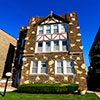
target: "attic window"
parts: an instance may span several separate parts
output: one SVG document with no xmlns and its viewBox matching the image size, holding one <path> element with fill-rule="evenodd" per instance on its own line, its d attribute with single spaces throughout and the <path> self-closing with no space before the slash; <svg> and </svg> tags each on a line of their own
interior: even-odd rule
<svg viewBox="0 0 100 100">
<path fill-rule="evenodd" d="M 43 26 L 39 26 L 39 34 L 43 34 Z"/>
<path fill-rule="evenodd" d="M 51 26 L 50 25 L 46 25 L 46 33 L 51 33 Z"/>
<path fill-rule="evenodd" d="M 55 24 L 54 27 L 54 33 L 57 33 L 58 31 L 58 24 Z"/>
</svg>

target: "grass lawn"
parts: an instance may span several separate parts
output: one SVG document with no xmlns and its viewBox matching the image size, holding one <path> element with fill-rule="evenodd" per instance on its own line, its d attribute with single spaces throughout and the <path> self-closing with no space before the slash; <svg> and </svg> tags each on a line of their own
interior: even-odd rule
<svg viewBox="0 0 100 100">
<path fill-rule="evenodd" d="M 2 97 L 0 94 L 0 100 L 100 100 L 99 96 L 98 98 L 96 94 L 92 93 L 90 95 L 90 93 L 83 95 L 72 95 L 58 94 L 29 94 L 21 93 L 11 92 L 7 92 L 5 96 L 6 97 Z"/>
</svg>

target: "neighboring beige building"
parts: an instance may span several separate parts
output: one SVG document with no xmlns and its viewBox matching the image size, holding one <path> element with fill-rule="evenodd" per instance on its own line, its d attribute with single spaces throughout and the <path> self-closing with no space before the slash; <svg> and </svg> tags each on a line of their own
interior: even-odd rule
<svg viewBox="0 0 100 100">
<path fill-rule="evenodd" d="M 8 34 L 4 31 L 1 29 L 0 30 L 0 80 L 3 76 L 3 73 L 4 75 L 7 71 L 11 71 L 11 68 L 14 55 L 14 49 L 16 45 L 16 39 Z"/>
</svg>

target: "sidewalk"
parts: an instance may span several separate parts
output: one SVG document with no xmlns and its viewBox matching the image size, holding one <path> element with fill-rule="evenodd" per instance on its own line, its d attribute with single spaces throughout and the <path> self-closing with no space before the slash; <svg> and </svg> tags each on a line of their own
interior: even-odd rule
<svg viewBox="0 0 100 100">
<path fill-rule="evenodd" d="M 17 88 L 11 87 L 7 87 L 6 91 L 8 92 L 9 91 L 13 91 L 17 90 Z M 4 87 L 0 87 L 0 92 L 4 92 Z"/>
<path fill-rule="evenodd" d="M 92 91 L 86 91 L 89 93 L 95 93 L 100 99 L 100 92 Z"/>
</svg>

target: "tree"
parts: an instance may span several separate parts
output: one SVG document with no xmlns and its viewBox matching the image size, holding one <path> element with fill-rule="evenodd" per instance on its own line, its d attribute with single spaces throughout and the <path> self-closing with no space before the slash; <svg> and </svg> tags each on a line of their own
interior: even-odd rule
<svg viewBox="0 0 100 100">
<path fill-rule="evenodd" d="M 93 68 L 93 73 L 96 75 L 100 75 L 100 40 L 99 40 L 94 48 L 93 53 L 92 57 L 91 55 L 91 62 L 92 60 L 91 65 Z"/>
</svg>

